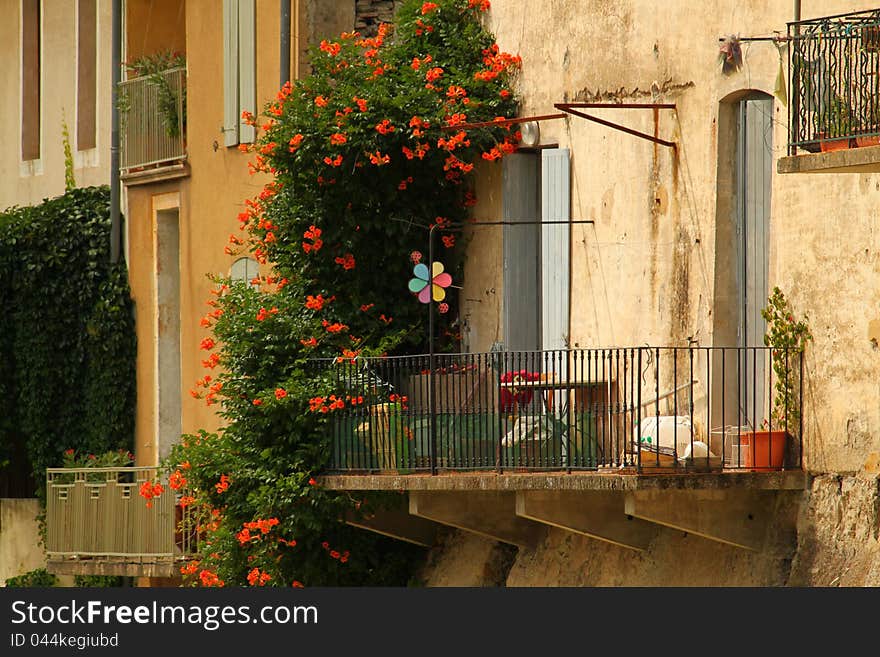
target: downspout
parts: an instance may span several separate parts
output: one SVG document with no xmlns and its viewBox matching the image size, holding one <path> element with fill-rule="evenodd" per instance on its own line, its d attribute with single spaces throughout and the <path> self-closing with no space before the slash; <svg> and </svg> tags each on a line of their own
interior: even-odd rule
<svg viewBox="0 0 880 657">
<path fill-rule="evenodd" d="M 291 0 L 281 0 L 280 27 L 280 86 L 283 86 L 286 82 L 290 81 L 290 54 L 291 50 L 290 41 L 291 11 Z"/>
<path fill-rule="evenodd" d="M 120 184 L 119 161 L 119 113 L 117 107 L 117 97 L 121 74 L 121 27 L 122 11 L 121 6 L 122 0 L 113 0 L 112 5 L 111 79 L 112 83 L 111 98 L 110 194 L 110 215 L 111 219 L 110 234 L 110 259 L 112 264 L 116 264 L 120 257 L 120 222 Z"/>
<path fill-rule="evenodd" d="M 794 22 L 799 22 L 801 19 L 801 0 L 794 0 L 793 11 L 794 16 L 793 19 Z"/>
</svg>

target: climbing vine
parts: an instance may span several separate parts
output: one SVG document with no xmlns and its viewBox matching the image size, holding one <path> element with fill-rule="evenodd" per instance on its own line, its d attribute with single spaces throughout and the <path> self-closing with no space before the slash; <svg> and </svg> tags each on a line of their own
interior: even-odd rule
<svg viewBox="0 0 880 657">
<path fill-rule="evenodd" d="M 64 195 L 30 207 L 15 207 L 0 213 L 0 304 L 4 310 L 0 315 L 0 481 L 9 494 L 42 496 L 46 467 L 62 466 L 65 449 L 95 454 L 114 449 L 131 449 L 133 441 L 135 389 L 135 338 L 132 308 L 124 263 L 109 264 L 109 189 L 96 187 L 69 190 Z"/>
<path fill-rule="evenodd" d="M 228 255 L 253 254 L 267 272 L 246 284 L 217 278 L 210 312 L 202 319 L 205 374 L 190 393 L 217 408 L 226 425 L 220 432 L 184 436 L 170 458 L 170 487 L 200 514 L 200 557 L 182 569 L 188 581 L 199 586 L 274 585 L 405 584 L 419 551 L 415 548 L 351 527 L 340 521 L 347 514 L 364 513 L 400 499 L 398 494 L 362 496 L 322 489 L 317 478 L 329 462 L 334 411 L 365 402 L 338 389 L 333 365 L 338 361 L 419 351 L 425 348 L 424 309 L 406 289 L 417 250 L 426 248 L 429 227 L 437 226 L 439 260 L 455 263 L 457 247 L 451 226 L 466 219 L 475 200 L 471 175 L 476 162 L 495 161 L 515 150 L 518 134 L 496 122 L 516 113 L 512 83 L 520 59 L 502 52 L 482 21 L 488 0 L 415 1 L 402 3 L 394 27 L 384 23 L 374 39 L 347 32 L 335 41 L 323 41 L 311 51 L 312 75 L 282 88 L 260 117 L 244 116 L 260 130 L 250 166 L 251 174 L 268 174 L 270 181 L 238 216 L 241 232 L 229 236 Z M 156 488 L 146 488 L 144 497 L 155 497 Z M 468 128 L 471 123 L 487 123 L 488 127 Z"/>
</svg>

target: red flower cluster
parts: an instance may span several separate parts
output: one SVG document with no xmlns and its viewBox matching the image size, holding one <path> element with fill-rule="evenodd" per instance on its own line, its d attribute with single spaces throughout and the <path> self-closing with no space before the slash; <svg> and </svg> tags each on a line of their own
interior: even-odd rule
<svg viewBox="0 0 880 657">
<path fill-rule="evenodd" d="M 340 363 L 347 359 L 352 363 L 354 363 L 360 352 L 360 350 L 351 350 L 344 347 L 342 351 L 342 356 L 337 357 L 336 362 Z"/>
<path fill-rule="evenodd" d="M 341 49 L 340 43 L 331 42 L 325 41 L 327 40 L 322 40 L 319 46 L 320 50 L 327 53 L 332 56 L 338 55 Z"/>
<path fill-rule="evenodd" d="M 280 400 L 286 397 L 288 394 L 286 390 L 282 388 L 276 388 L 275 393 L 274 392 L 276 399 Z"/>
<path fill-rule="evenodd" d="M 427 82 L 432 83 L 437 80 L 443 75 L 444 71 L 441 67 L 435 67 L 427 70 L 425 77 Z"/>
<path fill-rule="evenodd" d="M 266 586 L 264 585 L 273 578 L 266 572 L 261 573 L 258 568 L 254 568 L 248 573 L 247 577 L 248 583 L 252 586 Z"/>
<path fill-rule="evenodd" d="M 302 247 L 305 253 L 313 251 L 317 252 L 322 247 L 323 242 L 320 238 L 322 230 L 312 225 L 305 231 L 304 238 L 312 241 L 311 243 L 305 242 L 302 243 Z"/>
<path fill-rule="evenodd" d="M 339 257 L 335 258 L 335 263 L 340 265 L 346 270 L 350 270 L 355 268 L 355 260 L 354 256 L 350 253 L 346 253 L 343 257 Z"/>
<path fill-rule="evenodd" d="M 171 475 L 169 479 L 169 486 L 174 490 L 178 490 L 181 488 L 186 486 L 187 480 L 179 470 L 175 470 Z"/>
<path fill-rule="evenodd" d="M 273 307 L 269 310 L 267 310 L 263 307 L 261 307 L 256 316 L 257 321 L 263 321 L 271 315 L 277 314 L 279 312 L 277 307 Z"/>
<path fill-rule="evenodd" d="M 375 130 L 381 134 L 384 135 L 394 132 L 395 128 L 387 118 L 375 125 Z"/>
<path fill-rule="evenodd" d="M 326 320 L 322 320 L 322 325 L 328 332 L 333 333 L 338 333 L 348 329 L 349 327 L 342 323 L 337 322 L 332 324 Z"/>
<path fill-rule="evenodd" d="M 152 508 L 152 500 L 159 497 L 164 492 L 164 488 L 160 483 L 148 481 L 143 483 L 139 490 L 139 495 L 147 500 L 146 505 L 147 508 Z"/>
<path fill-rule="evenodd" d="M 305 304 L 306 308 L 318 311 L 320 311 L 327 302 L 320 293 L 317 297 L 310 295 L 307 296 L 307 299 Z"/>
<path fill-rule="evenodd" d="M 229 487 L 229 479 L 228 475 L 224 474 L 220 476 L 220 480 L 215 486 L 217 493 L 223 493 L 227 491 Z"/>
</svg>

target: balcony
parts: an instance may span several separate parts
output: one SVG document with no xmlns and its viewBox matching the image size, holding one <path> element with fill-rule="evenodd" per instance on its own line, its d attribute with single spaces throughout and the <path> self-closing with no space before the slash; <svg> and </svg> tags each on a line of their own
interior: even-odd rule
<svg viewBox="0 0 880 657">
<path fill-rule="evenodd" d="M 790 136 L 788 157 L 781 158 L 777 167 L 780 173 L 849 171 L 854 172 L 880 172 L 880 9 L 794 22 L 788 25 L 789 53 L 788 87 Z"/>
<path fill-rule="evenodd" d="M 332 459 L 320 485 L 333 490 L 393 490 L 407 493 L 399 508 L 386 510 L 368 518 L 346 518 L 348 524 L 423 545 L 430 545 L 444 525 L 521 547 L 534 548 L 549 525 L 636 551 L 645 551 L 663 526 L 749 550 L 762 550 L 769 523 L 779 522 L 773 510 L 790 504 L 804 487 L 801 353 L 764 347 L 639 347 L 396 357 L 321 364 L 320 376 L 332 381 L 338 400 L 313 400 L 314 411 L 331 413 Z"/>
<path fill-rule="evenodd" d="M 117 468 L 55 468 L 47 470 L 46 551 L 49 571 L 58 574 L 105 575 L 172 577 L 179 574 L 179 567 L 196 549 L 195 533 L 181 529 L 195 526 L 188 509 L 180 506 L 174 493 L 164 481 L 165 493 L 147 502 L 139 493 L 142 484 L 160 479 L 157 468 L 141 467 L 121 467 Z"/>
<path fill-rule="evenodd" d="M 583 471 L 646 472 L 704 472 L 728 470 L 768 471 L 801 468 L 801 353 L 776 350 L 776 363 L 786 379 L 780 382 L 771 365 L 771 348 L 640 347 L 629 348 L 435 355 L 432 369 L 428 356 L 410 356 L 325 364 L 325 376 L 332 377 L 341 397 L 356 400 L 333 412 L 331 472 L 340 473 L 385 473 L 404 474 L 472 471 L 521 472 Z"/>
<path fill-rule="evenodd" d="M 120 138 L 120 170 L 130 176 L 138 171 L 178 165 L 186 159 L 186 68 L 175 68 L 121 82 L 119 88 Z"/>
</svg>

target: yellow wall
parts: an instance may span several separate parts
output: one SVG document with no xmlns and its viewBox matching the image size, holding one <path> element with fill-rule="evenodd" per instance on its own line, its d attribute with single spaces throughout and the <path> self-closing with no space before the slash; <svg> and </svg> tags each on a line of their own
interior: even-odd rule
<svg viewBox="0 0 880 657">
<path fill-rule="evenodd" d="M 188 433 L 201 429 L 214 430 L 220 425 L 216 407 L 191 397 L 189 392 L 206 373 L 216 375 L 201 365 L 207 354 L 198 347 L 202 339 L 210 335 L 210 330 L 200 326 L 200 319 L 212 309 L 205 304 L 212 298 L 208 274 L 228 275 L 235 257 L 223 253 L 230 234 L 238 233 L 237 214 L 244 209 L 244 201 L 257 195 L 269 178 L 263 175 L 249 176 L 247 165 L 250 156 L 223 144 L 223 19 L 221 2 L 189 2 L 186 8 L 188 176 L 179 180 L 127 188 L 130 223 L 130 277 L 137 308 L 138 356 L 137 462 L 154 463 L 157 457 L 154 444 L 156 396 L 155 310 L 152 299 L 155 292 L 154 201 L 157 196 L 175 191 L 180 194 L 180 273 L 182 412 L 183 432 Z M 280 1 L 274 0 L 256 2 L 256 25 L 257 109 L 274 99 L 279 87 Z M 338 25 L 332 11 L 329 18 L 309 16 L 307 6 L 293 2 L 295 12 L 300 12 L 299 25 L 310 25 L 325 35 L 352 28 Z M 292 51 L 298 40 L 293 36 Z"/>
<path fill-rule="evenodd" d="M 129 62 L 142 56 L 169 50 L 173 52 L 186 53 L 186 9 L 187 3 L 183 0 L 127 0 L 125 4 L 126 24 L 125 59 Z"/>
</svg>

